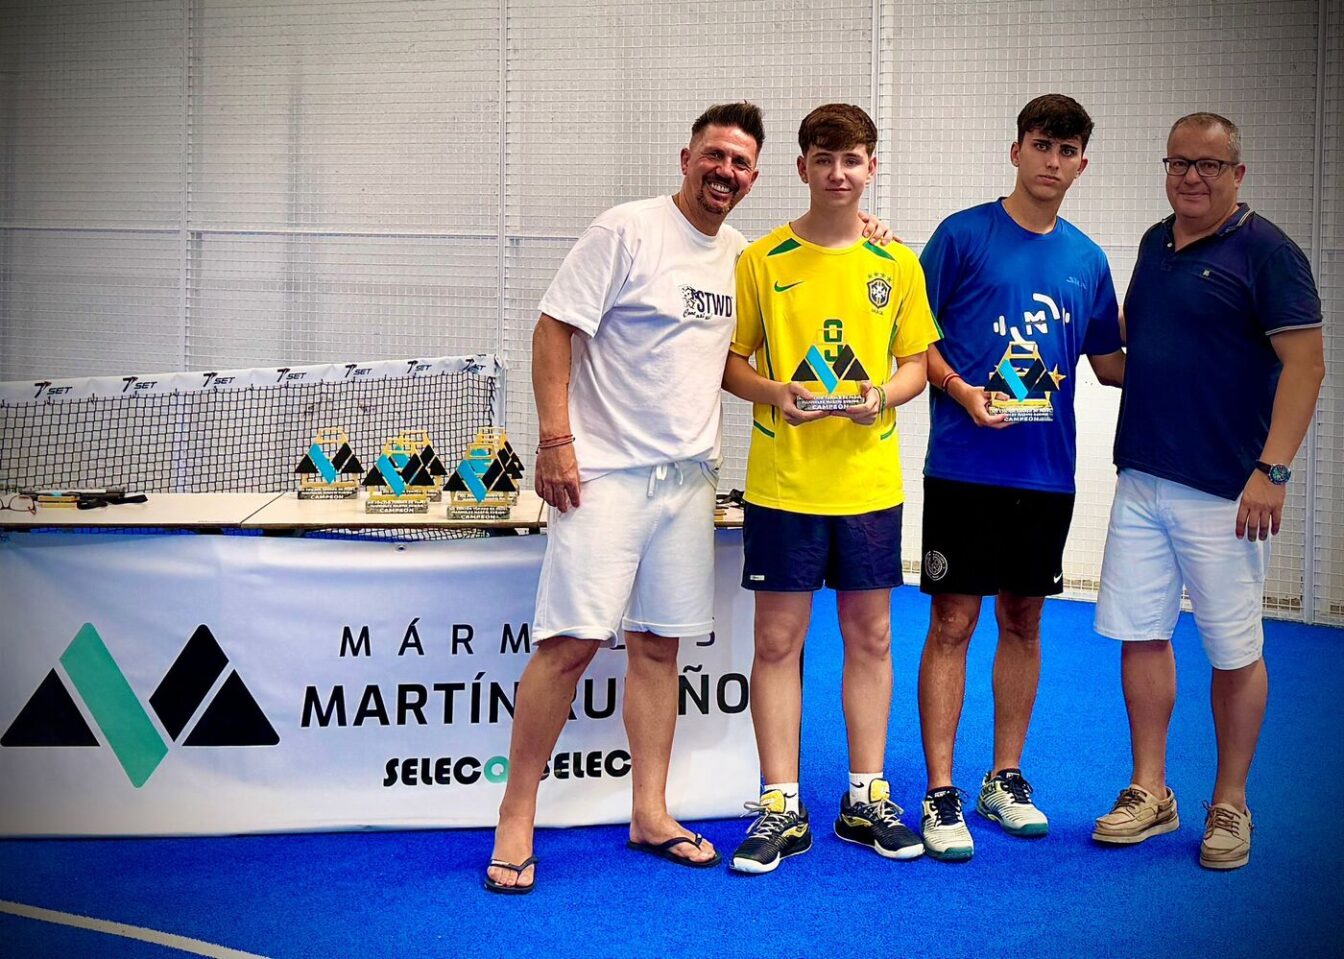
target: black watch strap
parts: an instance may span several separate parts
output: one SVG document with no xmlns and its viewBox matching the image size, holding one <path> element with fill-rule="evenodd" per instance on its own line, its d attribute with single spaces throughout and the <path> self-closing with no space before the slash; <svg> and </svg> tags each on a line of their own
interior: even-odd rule
<svg viewBox="0 0 1344 959">
<path fill-rule="evenodd" d="M 1273 485 L 1286 485 L 1291 477 L 1291 471 L 1288 466 L 1281 464 L 1270 464 L 1256 460 L 1255 468 L 1265 474 Z"/>
</svg>

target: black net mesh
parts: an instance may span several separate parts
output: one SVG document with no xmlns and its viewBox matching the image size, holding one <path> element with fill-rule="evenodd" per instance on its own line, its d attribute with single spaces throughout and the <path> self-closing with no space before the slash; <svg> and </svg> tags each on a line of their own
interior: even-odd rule
<svg viewBox="0 0 1344 959">
<path fill-rule="evenodd" d="M 440 372 L 429 375 L 285 383 L 236 389 L 116 395 L 74 399 L 42 398 L 27 402 L 0 401 L 0 489 L 117 487 L 140 493 L 284 492 L 295 488 L 295 469 L 319 429 L 344 429 L 355 454 L 366 467 L 372 465 L 387 440 L 409 430 L 425 430 L 445 463 L 465 450 L 481 427 L 493 426 L 498 379 L 470 372 Z M 328 530 L 322 535 L 385 539 L 441 539 L 475 535 L 472 531 L 383 528 L 375 530 Z"/>
</svg>

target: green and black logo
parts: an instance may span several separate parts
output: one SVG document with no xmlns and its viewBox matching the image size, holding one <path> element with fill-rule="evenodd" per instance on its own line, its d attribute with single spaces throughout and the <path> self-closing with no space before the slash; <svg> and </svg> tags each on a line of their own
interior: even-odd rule
<svg viewBox="0 0 1344 959">
<path fill-rule="evenodd" d="M 0 739 L 2 747 L 96 747 L 100 744 L 66 684 L 77 694 L 136 789 L 144 785 L 168 753 L 168 746 L 93 625 L 84 624 L 59 659 L 66 679 L 53 667 Z M 207 626 L 199 625 L 149 698 L 149 705 L 172 741 L 190 747 L 275 746 L 280 738 Z M 227 669 L 228 673 L 207 705 L 205 701 Z"/>
</svg>

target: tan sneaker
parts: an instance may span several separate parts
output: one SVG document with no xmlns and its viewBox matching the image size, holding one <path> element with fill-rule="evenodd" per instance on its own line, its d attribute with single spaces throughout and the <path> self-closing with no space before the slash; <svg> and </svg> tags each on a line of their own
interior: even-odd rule
<svg viewBox="0 0 1344 959">
<path fill-rule="evenodd" d="M 1200 864 L 1206 868 L 1225 870 L 1243 867 L 1249 862 L 1253 826 L 1249 809 L 1242 811 L 1227 803 L 1210 804 L 1205 802 L 1204 807 L 1207 811 L 1204 836 L 1200 848 Z"/>
<path fill-rule="evenodd" d="M 1100 842 L 1118 844 L 1135 844 L 1154 836 L 1175 831 L 1179 826 L 1176 798 L 1169 787 L 1164 798 L 1159 799 L 1136 784 L 1131 784 L 1121 791 L 1111 811 L 1095 820 L 1095 828 L 1091 838 Z"/>
</svg>

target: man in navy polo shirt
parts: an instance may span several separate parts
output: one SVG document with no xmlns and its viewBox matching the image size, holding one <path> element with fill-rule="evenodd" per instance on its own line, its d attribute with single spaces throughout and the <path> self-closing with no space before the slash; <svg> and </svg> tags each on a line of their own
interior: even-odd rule
<svg viewBox="0 0 1344 959">
<path fill-rule="evenodd" d="M 1166 738 L 1175 698 L 1175 666 L 1170 641 L 1185 586 L 1213 673 L 1211 694 L 1218 753 L 1217 773 L 1201 846 L 1201 866 L 1234 869 L 1248 863 L 1252 830 L 1245 785 L 1268 698 L 1261 613 L 1269 534 L 1278 533 L 1291 463 L 1311 420 L 1324 372 L 1321 305 L 1306 257 L 1290 238 L 1236 197 L 1245 172 L 1237 126 L 1215 113 L 1195 113 L 1175 121 L 1166 144 L 1166 194 L 1175 214 L 1148 230 L 1141 242 L 1124 309 L 1128 354 L 1114 456 L 1119 473 L 1106 544 L 1096 618 L 1097 632 L 1122 641 L 1122 680 L 1131 731 L 1133 773 L 1111 812 L 1097 819 L 1093 839 L 1128 845 L 1178 828 L 1176 801 L 1165 780 Z"/>
</svg>

